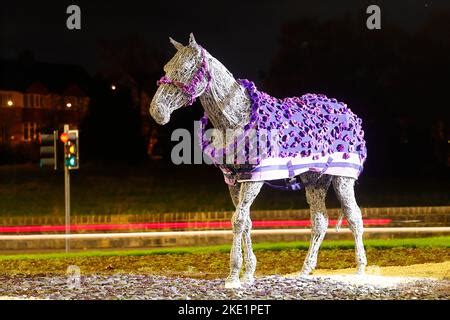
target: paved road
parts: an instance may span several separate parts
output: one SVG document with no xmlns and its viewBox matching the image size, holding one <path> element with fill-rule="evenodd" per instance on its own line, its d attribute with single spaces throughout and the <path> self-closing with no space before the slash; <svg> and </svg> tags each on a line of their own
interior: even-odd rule
<svg viewBox="0 0 450 320">
<path fill-rule="evenodd" d="M 171 247 L 194 246 L 228 244 L 232 242 L 232 230 L 162 231 L 107 233 L 79 233 L 69 235 L 71 250 L 78 250 L 93 249 L 97 250 L 108 249 Z M 66 234 L 40 234 L 16 235 L 0 235 L 0 252 L 38 252 L 64 250 Z M 387 227 L 383 228 L 365 228 L 364 239 L 377 238 L 407 238 L 437 236 L 450 235 L 450 227 Z M 272 241 L 277 242 L 306 241 L 310 239 L 311 229 L 258 229 L 252 230 L 252 238 L 255 243 Z M 332 240 L 353 238 L 349 229 L 343 228 L 338 232 L 334 229 L 328 229 L 327 234 L 327 239 Z"/>
</svg>

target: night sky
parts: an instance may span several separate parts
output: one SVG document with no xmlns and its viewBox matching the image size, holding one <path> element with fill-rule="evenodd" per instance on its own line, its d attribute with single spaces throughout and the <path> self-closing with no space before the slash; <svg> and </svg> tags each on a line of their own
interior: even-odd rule
<svg viewBox="0 0 450 320">
<path fill-rule="evenodd" d="M 165 52 L 171 50 L 168 40 L 169 35 L 183 43 L 187 42 L 189 32 L 194 32 L 196 39 L 221 61 L 238 77 L 254 78 L 266 71 L 277 48 L 277 40 L 282 24 L 287 21 L 304 16 L 326 19 L 364 11 L 368 4 L 379 4 L 382 11 L 382 23 L 387 21 L 411 32 L 420 25 L 432 10 L 448 9 L 450 5 L 449 0 L 433 1 L 416 0 L 412 1 L 361 1 L 311 0 L 307 1 L 297 0 L 272 1 L 262 0 L 240 1 L 130 1 L 26 1 L 17 0 L 3 2 L 1 7 L 0 30 L 1 57 L 8 58 L 16 57 L 18 53 L 28 49 L 34 52 L 36 59 L 41 61 L 80 64 L 92 74 L 96 72 L 99 64 L 97 40 L 103 38 L 112 40 L 128 34 L 140 34 L 150 47 L 158 48 Z M 66 29 L 66 7 L 71 4 L 78 4 L 82 9 L 82 29 L 76 32 Z"/>
</svg>

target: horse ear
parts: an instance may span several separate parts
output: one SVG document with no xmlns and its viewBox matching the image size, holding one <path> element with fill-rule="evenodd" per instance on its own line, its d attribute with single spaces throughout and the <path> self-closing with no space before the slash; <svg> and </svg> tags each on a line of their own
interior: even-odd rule
<svg viewBox="0 0 450 320">
<path fill-rule="evenodd" d="M 190 46 L 194 46 L 197 45 L 196 41 L 192 32 L 191 34 L 190 32 L 189 41 Z"/>
<path fill-rule="evenodd" d="M 173 46 L 178 50 L 180 50 L 182 47 L 183 49 L 183 45 L 170 37 L 169 38 L 169 39 Z"/>
</svg>

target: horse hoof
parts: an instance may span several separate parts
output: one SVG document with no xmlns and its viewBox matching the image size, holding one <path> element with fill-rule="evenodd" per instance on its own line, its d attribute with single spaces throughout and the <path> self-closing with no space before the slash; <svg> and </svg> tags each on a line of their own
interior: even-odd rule
<svg viewBox="0 0 450 320">
<path fill-rule="evenodd" d="M 228 289 L 236 289 L 241 287 L 241 283 L 239 279 L 235 279 L 237 280 L 233 280 L 229 281 L 230 280 L 225 281 L 225 288 Z"/>
<path fill-rule="evenodd" d="M 365 275 L 365 265 L 362 265 L 357 267 L 357 271 L 356 274 L 359 275 Z"/>
</svg>

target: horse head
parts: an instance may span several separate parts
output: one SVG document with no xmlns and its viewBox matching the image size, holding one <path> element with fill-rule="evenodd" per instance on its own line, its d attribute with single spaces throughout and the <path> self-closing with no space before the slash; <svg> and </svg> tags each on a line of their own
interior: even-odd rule
<svg viewBox="0 0 450 320">
<path fill-rule="evenodd" d="M 161 79 L 157 81 L 158 88 L 151 102 L 149 111 L 151 115 L 158 124 L 163 125 L 169 122 L 171 113 L 176 110 L 184 106 L 192 105 L 196 98 L 200 96 L 209 88 L 211 80 L 211 75 L 206 57 L 206 52 L 201 46 L 197 44 L 191 32 L 188 45 L 184 46 L 171 38 L 170 41 L 178 51 L 173 57 L 164 67 L 165 74 Z"/>
</svg>

